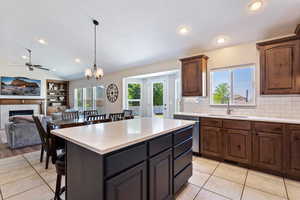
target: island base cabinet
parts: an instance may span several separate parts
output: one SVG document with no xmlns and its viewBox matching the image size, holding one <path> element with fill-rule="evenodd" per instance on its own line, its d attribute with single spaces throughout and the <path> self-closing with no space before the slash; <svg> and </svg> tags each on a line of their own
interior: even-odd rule
<svg viewBox="0 0 300 200">
<path fill-rule="evenodd" d="M 144 162 L 132 168 L 106 181 L 106 200 L 147 200 L 147 167 L 146 162 Z"/>
<path fill-rule="evenodd" d="M 287 142 L 285 146 L 286 146 L 287 154 L 287 172 L 288 176 L 293 177 L 298 177 L 296 178 L 300 179 L 300 126 L 289 126 L 286 138 L 286 142 Z"/>
<path fill-rule="evenodd" d="M 172 191 L 173 180 L 172 175 L 172 164 L 173 160 L 172 155 L 172 150 L 170 149 L 150 159 L 149 166 L 149 173 L 150 185 L 149 200 L 167 200 L 172 199 L 173 194 Z"/>
<path fill-rule="evenodd" d="M 282 173 L 283 171 L 282 150 L 282 142 L 283 140 L 282 135 L 278 134 L 269 133 L 263 132 L 257 132 L 254 134 L 253 141 L 253 161 L 254 167 L 256 167 L 265 170 L 271 170 L 275 172 L 279 172 Z"/>
</svg>

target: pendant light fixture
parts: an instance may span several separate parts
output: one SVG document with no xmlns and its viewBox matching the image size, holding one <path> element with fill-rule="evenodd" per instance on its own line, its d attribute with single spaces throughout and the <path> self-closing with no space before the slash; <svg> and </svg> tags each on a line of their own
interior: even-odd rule
<svg viewBox="0 0 300 200">
<path fill-rule="evenodd" d="M 101 79 L 103 76 L 104 75 L 103 70 L 102 68 L 98 68 L 96 62 L 96 37 L 97 27 L 99 24 L 99 22 L 97 20 L 93 19 L 92 22 L 93 20 L 94 28 L 94 64 L 91 68 L 87 68 L 85 71 L 85 76 L 87 80 L 88 78 L 88 80 L 94 77 L 97 80 Z"/>
</svg>

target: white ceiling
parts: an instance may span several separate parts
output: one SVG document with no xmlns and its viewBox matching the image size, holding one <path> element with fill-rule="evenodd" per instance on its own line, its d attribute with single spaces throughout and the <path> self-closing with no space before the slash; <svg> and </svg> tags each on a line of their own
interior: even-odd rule
<svg viewBox="0 0 300 200">
<path fill-rule="evenodd" d="M 221 35 L 229 36 L 230 40 L 226 45 L 233 45 L 293 33 L 296 24 L 300 23 L 300 0 L 265 0 L 263 9 L 256 13 L 249 13 L 247 6 L 251 0 L 120 0 L 2 0 L 0 8 L 0 60 L 16 63 L 24 62 L 20 56 L 26 54 L 24 47 L 32 48 L 34 63 L 42 64 L 57 69 L 57 75 L 68 78 L 80 78 L 83 74 L 84 69 L 92 63 L 93 31 L 90 17 L 94 17 L 100 21 L 100 27 L 97 35 L 98 39 L 98 63 L 104 68 L 104 72 L 108 73 L 135 66 L 140 66 L 183 56 L 190 53 L 219 48 L 215 43 L 215 38 Z M 192 29 L 189 35 L 183 36 L 177 34 L 176 30 L 179 25 L 188 25 Z M 49 44 L 44 46 L 36 42 L 40 38 L 45 38 Z M 73 60 L 78 57 L 82 60 L 82 64 L 76 64 Z"/>
</svg>

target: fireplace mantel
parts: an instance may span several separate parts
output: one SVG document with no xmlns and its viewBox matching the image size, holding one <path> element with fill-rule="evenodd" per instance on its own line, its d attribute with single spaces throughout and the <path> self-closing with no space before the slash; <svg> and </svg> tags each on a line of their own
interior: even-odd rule
<svg viewBox="0 0 300 200">
<path fill-rule="evenodd" d="M 15 99 L 9 98 L 1 99 L 0 97 L 0 105 L 30 105 L 38 104 L 39 105 L 41 114 L 44 114 L 44 107 L 45 99 Z"/>
</svg>

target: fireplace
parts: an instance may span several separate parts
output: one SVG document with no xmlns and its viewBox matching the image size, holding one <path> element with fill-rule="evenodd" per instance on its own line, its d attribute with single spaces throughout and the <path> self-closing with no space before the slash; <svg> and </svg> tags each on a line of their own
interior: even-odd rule
<svg viewBox="0 0 300 200">
<path fill-rule="evenodd" d="M 17 115 L 33 115 L 34 114 L 34 110 L 10 110 L 9 113 L 9 117 Z"/>
</svg>

